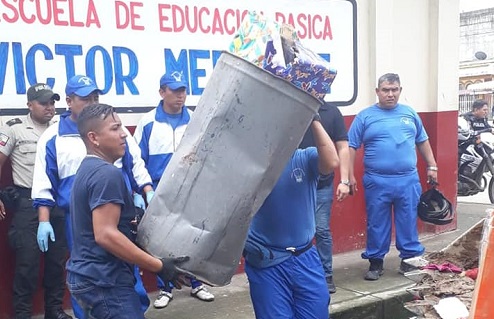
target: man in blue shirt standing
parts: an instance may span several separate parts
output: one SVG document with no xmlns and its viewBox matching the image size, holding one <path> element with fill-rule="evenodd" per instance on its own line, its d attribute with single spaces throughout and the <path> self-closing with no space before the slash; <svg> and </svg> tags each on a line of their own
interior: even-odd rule
<svg viewBox="0 0 494 319">
<path fill-rule="evenodd" d="M 416 147 L 427 164 L 427 173 L 428 181 L 437 181 L 437 165 L 425 129 L 419 116 L 410 106 L 397 103 L 402 90 L 398 74 L 387 73 L 379 78 L 376 92 L 379 102 L 358 113 L 349 130 L 349 138 L 351 169 L 351 184 L 356 185 L 353 169 L 357 149 L 364 144 L 364 171 L 363 182 L 365 193 L 367 220 L 367 237 L 366 250 L 362 254 L 362 258 L 370 260 L 370 267 L 364 278 L 368 280 L 378 280 L 383 273 L 383 261 L 385 256 L 389 251 L 391 240 L 391 223 L 393 210 L 396 233 L 396 245 L 402 259 L 399 272 L 404 273 L 410 269 L 402 260 L 424 254 L 424 248 L 419 241 L 417 226 L 417 207 L 421 193 L 421 187 L 417 169 Z"/>
<path fill-rule="evenodd" d="M 249 281 L 250 293 L 255 313 L 257 319 L 280 318 L 317 319 L 330 317 L 328 309 L 330 298 L 323 268 L 317 250 L 311 245 L 315 232 L 315 223 L 316 189 L 319 177 L 331 174 L 339 162 L 335 147 L 320 121 L 318 114 L 311 125 L 315 146 L 296 150 L 289 161 L 272 191 L 252 220 L 244 250 L 245 270 Z"/>
</svg>

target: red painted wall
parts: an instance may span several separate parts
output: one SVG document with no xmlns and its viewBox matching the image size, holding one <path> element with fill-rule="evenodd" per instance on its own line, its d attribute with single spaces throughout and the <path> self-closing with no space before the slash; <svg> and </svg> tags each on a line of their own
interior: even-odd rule
<svg viewBox="0 0 494 319">
<path fill-rule="evenodd" d="M 438 174 L 439 188 L 456 208 L 457 172 L 457 111 L 436 113 L 421 113 L 420 115 L 429 136 L 431 145 L 439 168 Z M 361 148 L 357 153 L 355 165 L 355 175 L 360 186 L 356 195 L 340 203 L 335 201 L 331 215 L 331 226 L 334 244 L 334 252 L 338 253 L 358 249 L 365 247 L 366 233 L 366 222 L 365 205 L 361 177 L 363 173 L 363 165 L 362 161 L 363 151 Z M 419 221 L 419 232 L 424 233 L 439 233 L 456 228 L 456 220 L 448 225 L 439 227 L 425 224 Z M 418 167 L 423 189 L 426 187 L 426 164 L 418 154 Z M 354 117 L 344 117 L 348 129 Z M 336 176 L 335 181 L 340 181 L 340 176 Z"/>
<path fill-rule="evenodd" d="M 457 147 L 457 111 L 437 113 L 422 113 L 421 117 L 429 135 L 431 144 L 439 167 L 438 175 L 440 184 L 439 188 L 456 208 Z M 363 191 L 362 188 L 351 198 L 341 203 L 335 202 L 333 207 L 331 223 L 333 231 L 334 249 L 336 253 L 359 249 L 365 246 L 366 230 L 366 218 Z M 14 256 L 7 243 L 7 233 L 11 218 L 10 213 L 6 220 L 0 222 L 0 319 L 8 319 L 12 314 L 12 284 L 14 269 Z M 419 223 L 419 229 L 421 233 L 427 232 L 436 233 L 456 228 L 456 221 L 450 225 L 439 227 Z M 0 185 L 1 187 L 11 184 L 11 174 L 9 165 L 5 165 Z M 145 272 L 144 281 L 149 291 L 155 290 L 156 285 L 155 276 Z M 35 313 L 43 313 L 42 292 L 40 288 L 35 297 Z M 362 176 L 363 171 L 362 158 L 362 150 L 357 153 L 355 172 L 357 176 Z M 419 157 L 419 169 L 421 180 L 425 181 L 426 176 L 424 161 Z M 345 121 L 348 127 L 354 117 L 345 117 Z M 65 306 L 71 308 L 66 293 Z M 339 181 L 339 175 L 334 180 Z M 244 270 L 241 265 L 239 271 Z M 359 185 L 363 185 L 360 180 Z"/>
</svg>

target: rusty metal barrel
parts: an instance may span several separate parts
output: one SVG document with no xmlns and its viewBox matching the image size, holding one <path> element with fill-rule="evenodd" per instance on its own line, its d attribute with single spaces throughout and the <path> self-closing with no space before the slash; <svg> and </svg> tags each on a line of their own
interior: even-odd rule
<svg viewBox="0 0 494 319">
<path fill-rule="evenodd" d="M 216 65 L 181 141 L 162 177 L 151 202 L 138 228 L 138 244 L 152 254 L 159 257 L 178 256 L 189 256 L 190 260 L 181 265 L 181 269 L 210 285 L 219 286 L 228 284 L 238 267 L 250 221 L 271 191 L 280 175 L 286 163 L 298 146 L 322 102 L 290 83 L 228 52 L 223 52 Z"/>
</svg>

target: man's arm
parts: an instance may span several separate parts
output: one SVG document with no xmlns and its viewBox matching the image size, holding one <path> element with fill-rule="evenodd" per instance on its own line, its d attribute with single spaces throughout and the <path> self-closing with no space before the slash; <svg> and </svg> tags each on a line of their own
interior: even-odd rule
<svg viewBox="0 0 494 319">
<path fill-rule="evenodd" d="M 417 143 L 417 147 L 420 153 L 427 165 L 427 173 L 428 181 L 432 181 L 437 182 L 437 170 L 438 170 L 435 158 L 434 157 L 432 149 L 428 140 L 423 141 L 425 142 Z"/>
<path fill-rule="evenodd" d="M 357 184 L 356 179 L 354 173 L 354 169 L 356 153 L 356 149 L 352 147 L 349 147 L 349 153 L 350 163 L 349 172 L 351 188 L 352 186 L 356 192 L 357 190 Z"/>
<path fill-rule="evenodd" d="M 317 148 L 318 154 L 319 159 L 318 164 L 319 173 L 322 175 L 327 175 L 333 172 L 333 171 L 339 164 L 339 159 L 334 144 L 327 133 L 322 125 L 319 120 L 314 120 L 311 125 L 313 135 L 316 148 Z"/>
<path fill-rule="evenodd" d="M 347 140 L 342 140 L 335 143 L 336 145 L 337 153 L 339 157 L 339 165 L 340 175 L 342 180 L 350 180 L 349 173 L 350 175 L 350 152 Z M 336 196 L 338 201 L 340 201 L 347 197 L 350 191 L 350 186 L 346 184 L 339 182 L 337 187 Z"/>
<path fill-rule="evenodd" d="M 131 136 L 129 132 L 124 127 L 124 130 L 127 134 L 127 138 L 126 140 L 128 145 L 128 149 L 132 159 L 132 173 L 135 180 L 138 186 L 140 191 L 142 191 L 144 187 L 149 186 L 146 189 L 152 188 L 152 181 L 150 176 L 146 168 L 145 163 L 141 156 L 141 150 L 135 139 Z"/>
<path fill-rule="evenodd" d="M 135 264 L 144 269 L 157 273 L 162 269 L 162 262 L 158 259 L 148 254 L 139 248 L 122 233 L 117 228 L 121 212 L 121 204 L 108 203 L 95 208 L 92 213 L 93 217 L 93 226 L 95 239 L 96 243 L 117 257 L 127 262 Z"/>
<path fill-rule="evenodd" d="M 107 203 L 96 208 L 92 211 L 93 221 L 93 228 L 96 243 L 117 257 L 130 263 L 135 264 L 142 268 L 155 273 L 165 282 L 172 282 L 175 287 L 179 290 L 184 282 L 181 271 L 176 267 L 190 258 L 186 256 L 174 258 L 174 257 L 157 258 L 147 253 L 138 247 L 123 234 L 117 228 L 121 212 L 121 204 Z"/>
<path fill-rule="evenodd" d="M 38 213 L 38 221 L 37 240 L 39 248 L 42 252 L 46 252 L 48 249 L 48 238 L 50 238 L 53 243 L 56 240 L 53 229 L 50 222 L 50 213 L 51 207 L 55 206 L 55 200 L 53 196 L 53 193 L 56 187 L 48 175 L 47 171 L 52 171 L 48 166 L 50 165 L 55 166 L 57 162 L 56 161 L 55 154 L 50 155 L 52 157 L 49 164 L 47 162 L 47 156 L 49 156 L 47 152 L 47 141 L 50 136 L 48 134 L 49 130 L 44 132 L 38 141 L 35 160 L 31 196 L 33 200 L 33 207 L 37 209 Z M 50 176 L 54 179 L 58 179 L 58 176 Z M 53 170 L 58 169 L 57 167 L 53 167 Z M 52 149 L 53 154 L 57 152 Z"/>
<path fill-rule="evenodd" d="M 0 180 L 4 163 L 7 161 L 8 157 L 4 154 L 1 151 L 0 154 Z M 4 204 L 1 199 L 0 202 L 0 221 L 4 219 L 5 219 L 6 215 L 5 206 L 4 208 Z"/>
</svg>

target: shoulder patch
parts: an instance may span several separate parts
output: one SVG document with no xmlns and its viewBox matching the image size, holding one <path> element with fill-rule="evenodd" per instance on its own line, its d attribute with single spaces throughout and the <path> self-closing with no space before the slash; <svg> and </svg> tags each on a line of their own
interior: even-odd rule
<svg viewBox="0 0 494 319">
<path fill-rule="evenodd" d="M 5 146 L 7 143 L 9 139 L 9 136 L 6 135 L 2 133 L 0 133 L 0 146 Z"/>
<path fill-rule="evenodd" d="M 12 119 L 6 122 L 6 125 L 11 126 L 18 124 L 21 124 L 22 122 L 22 120 L 18 118 L 13 118 L 15 119 Z"/>
</svg>

